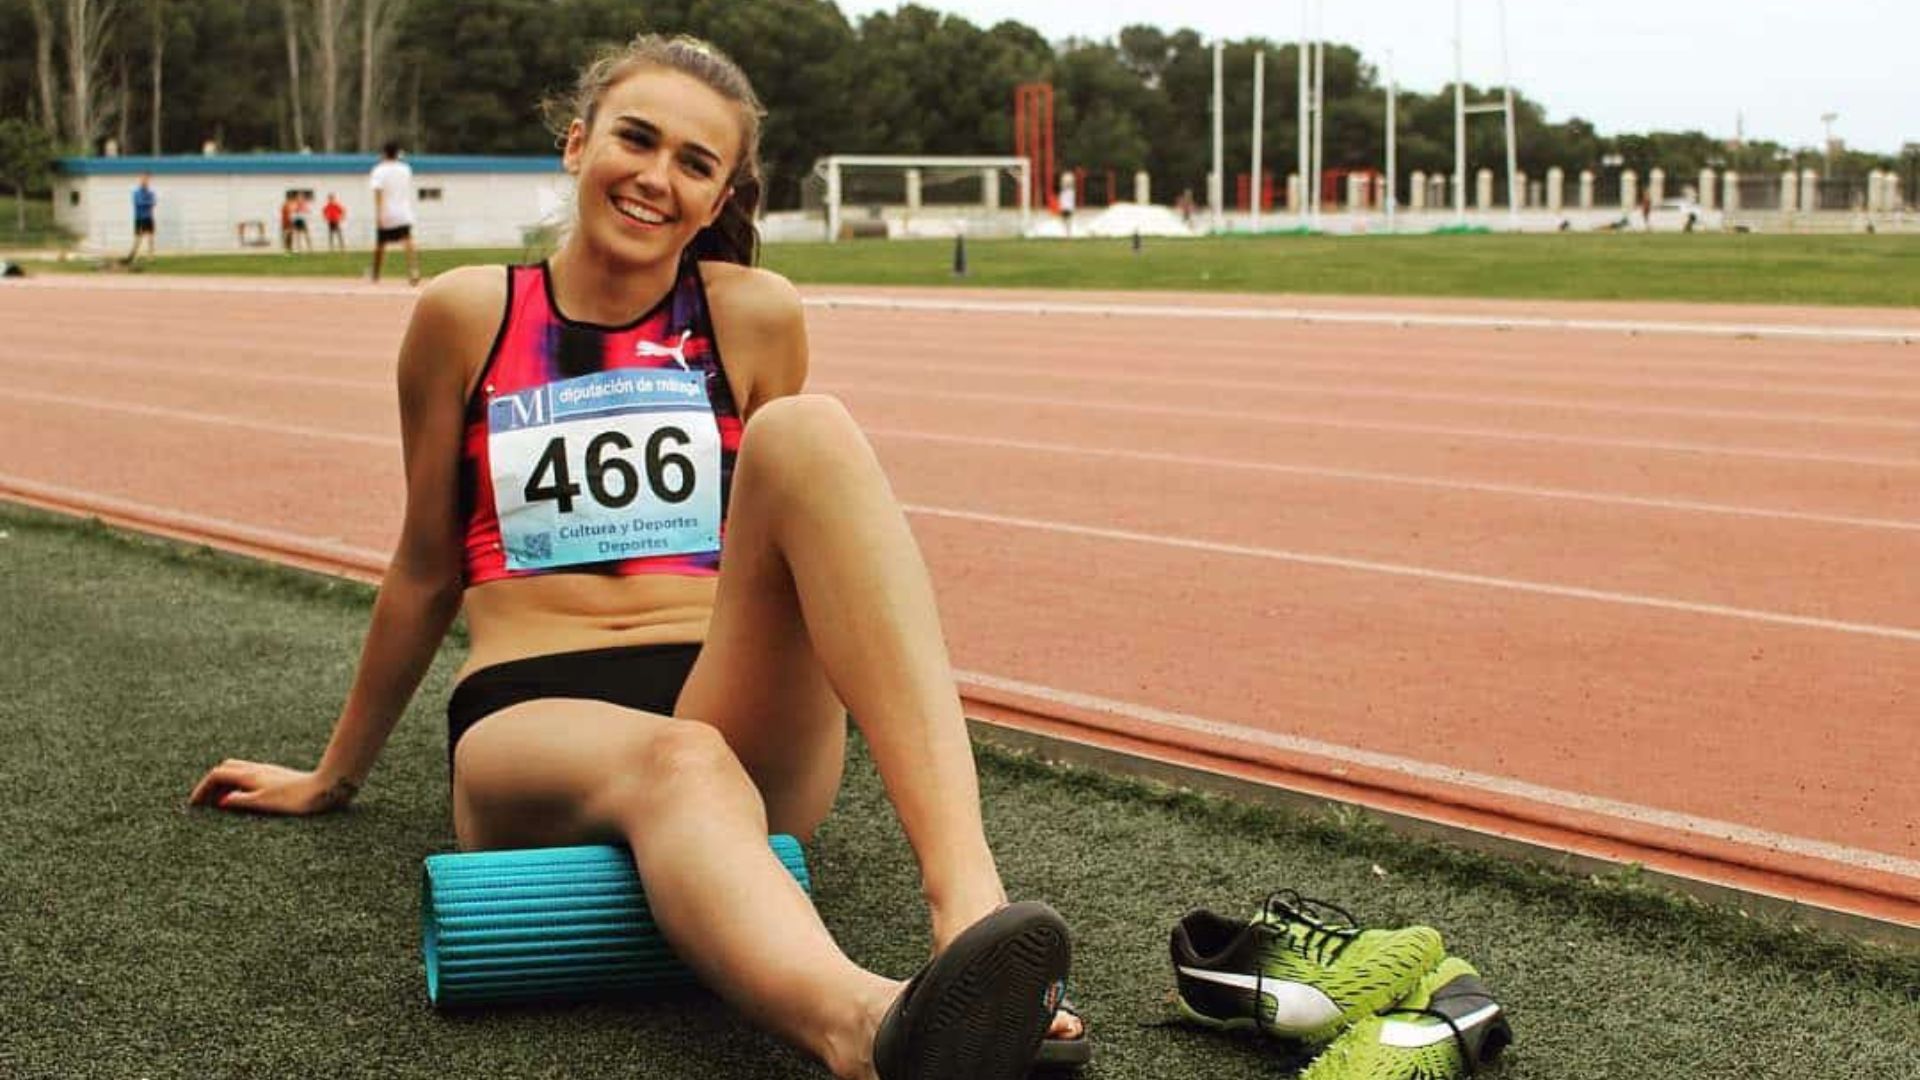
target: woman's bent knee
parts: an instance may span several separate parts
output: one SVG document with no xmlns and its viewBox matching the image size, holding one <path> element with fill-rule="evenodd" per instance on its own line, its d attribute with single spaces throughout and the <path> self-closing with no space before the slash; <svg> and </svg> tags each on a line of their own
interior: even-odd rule
<svg viewBox="0 0 1920 1080">
<path fill-rule="evenodd" d="M 753 790 L 752 780 L 719 730 L 704 722 L 678 719 L 660 724 L 629 745 L 612 762 L 607 784 L 594 798 L 593 816 L 618 821 L 661 805 L 692 804 L 721 795 Z"/>
<path fill-rule="evenodd" d="M 809 470 L 817 464 L 856 460 L 872 455 L 865 438 L 844 404 L 834 397 L 817 394 L 804 394 L 775 399 L 757 409 L 743 431 L 740 460 L 759 465 L 796 463 Z"/>
</svg>

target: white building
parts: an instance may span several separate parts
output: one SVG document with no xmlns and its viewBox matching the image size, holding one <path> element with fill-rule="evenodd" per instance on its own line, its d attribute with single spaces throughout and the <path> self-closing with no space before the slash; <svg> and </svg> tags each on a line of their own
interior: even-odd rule
<svg viewBox="0 0 1920 1080">
<path fill-rule="evenodd" d="M 155 194 L 156 247 L 162 253 L 279 247 L 280 208 L 289 190 L 308 192 L 313 204 L 309 227 L 316 252 L 326 248 L 326 226 L 319 210 L 332 192 L 348 211 L 342 226 L 350 247 L 369 248 L 373 240 L 373 201 L 366 176 L 379 158 L 371 154 L 251 154 L 64 158 L 57 163 L 53 194 L 55 223 L 80 237 L 84 249 L 122 253 L 132 245 L 132 192 L 145 174 Z M 414 168 L 416 239 L 426 247 L 523 247 L 532 232 L 567 221 L 572 184 L 558 157 L 424 155 L 404 158 Z"/>
</svg>

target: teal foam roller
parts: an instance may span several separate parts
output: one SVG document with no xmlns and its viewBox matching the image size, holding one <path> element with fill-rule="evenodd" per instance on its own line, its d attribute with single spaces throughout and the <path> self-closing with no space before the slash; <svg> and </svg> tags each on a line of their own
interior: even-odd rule
<svg viewBox="0 0 1920 1080">
<path fill-rule="evenodd" d="M 695 977 L 668 946 L 655 925 L 627 848 L 600 845 L 440 854 L 425 858 L 421 893 L 422 949 L 429 997 L 436 1006 L 448 1007 L 624 993 L 693 983 Z M 811 883 L 800 842 L 788 835 L 774 835 L 769 840 L 775 855 L 806 892 Z"/>
</svg>

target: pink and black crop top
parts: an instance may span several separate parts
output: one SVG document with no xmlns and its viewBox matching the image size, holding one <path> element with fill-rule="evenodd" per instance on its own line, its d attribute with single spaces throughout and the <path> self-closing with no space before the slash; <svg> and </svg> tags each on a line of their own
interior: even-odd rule
<svg viewBox="0 0 1920 1080">
<path fill-rule="evenodd" d="M 720 544 L 742 425 L 720 357 L 698 265 L 686 259 L 670 292 L 654 308 L 625 326 L 602 326 L 569 320 L 556 305 L 546 264 L 508 267 L 508 292 L 502 325 L 467 406 L 461 465 L 461 508 L 465 525 L 465 585 L 559 571 L 623 575 L 659 573 L 710 576 L 718 573 Z"/>
</svg>

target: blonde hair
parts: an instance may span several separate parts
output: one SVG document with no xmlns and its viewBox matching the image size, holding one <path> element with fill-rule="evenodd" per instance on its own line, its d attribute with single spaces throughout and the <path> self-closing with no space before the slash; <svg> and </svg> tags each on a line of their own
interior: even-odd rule
<svg viewBox="0 0 1920 1080">
<path fill-rule="evenodd" d="M 645 33 L 622 45 L 602 49 L 579 74 L 571 92 L 562 98 L 549 99 L 544 106 L 549 124 L 562 139 L 574 119 L 578 118 L 590 132 L 607 89 L 640 70 L 670 70 L 692 77 L 736 105 L 740 120 L 741 152 L 727 183 L 733 190 L 716 221 L 698 232 L 690 246 L 695 257 L 752 265 L 757 261 L 759 242 L 755 219 L 763 194 L 759 147 L 761 122 L 766 113 L 746 74 L 731 58 L 708 42 L 688 35 L 669 36 Z"/>
</svg>

